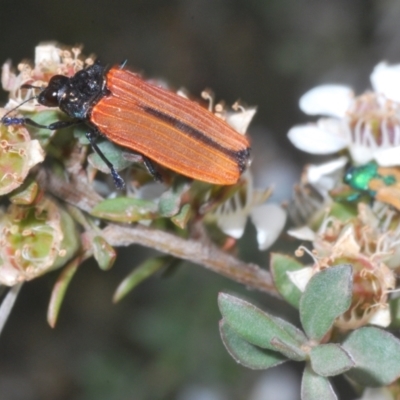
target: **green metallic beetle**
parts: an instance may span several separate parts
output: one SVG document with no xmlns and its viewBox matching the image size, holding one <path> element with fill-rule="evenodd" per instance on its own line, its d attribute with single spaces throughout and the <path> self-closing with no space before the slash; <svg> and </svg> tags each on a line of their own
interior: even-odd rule
<svg viewBox="0 0 400 400">
<path fill-rule="evenodd" d="M 400 210 L 400 170 L 396 168 L 384 167 L 380 167 L 374 162 L 370 162 L 362 166 L 351 167 L 347 170 L 343 179 L 346 184 L 356 191 L 348 195 L 346 199 L 348 201 L 353 201 L 357 200 L 363 195 L 367 195 L 374 199 L 378 200 L 391 205 Z"/>
</svg>

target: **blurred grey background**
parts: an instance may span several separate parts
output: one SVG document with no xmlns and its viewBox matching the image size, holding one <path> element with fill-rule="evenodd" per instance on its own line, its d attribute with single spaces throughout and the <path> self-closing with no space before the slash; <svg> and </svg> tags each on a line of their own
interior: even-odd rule
<svg viewBox="0 0 400 400">
<path fill-rule="evenodd" d="M 258 112 L 250 129 L 254 152 L 254 167 L 257 183 L 264 186 L 275 184 L 277 201 L 289 198 L 293 181 L 298 179 L 302 166 L 310 157 L 293 149 L 285 136 L 289 128 L 308 119 L 298 111 L 297 101 L 303 92 L 320 83 L 344 83 L 353 87 L 359 92 L 369 87 L 369 73 L 380 60 L 400 61 L 400 2 L 393 0 L 182 0 L 59 1 L 49 0 L 34 1 L 2 0 L 0 5 L 0 62 L 11 58 L 15 65 L 22 59 L 33 58 L 34 48 L 39 42 L 53 40 L 69 45 L 84 44 L 84 52 L 97 54 L 104 62 L 112 64 L 127 59 L 129 67 L 149 77 L 163 78 L 176 87 L 185 87 L 193 95 L 199 95 L 204 88 L 212 88 L 218 100 L 224 99 L 229 104 L 239 99 L 250 105 L 258 105 Z M 101 272 L 92 261 L 84 264 L 69 288 L 56 329 L 52 330 L 46 325 L 46 308 L 57 271 L 25 286 L 0 341 L 0 399 L 13 400 L 81 399 L 112 400 L 136 399 L 223 400 L 298 399 L 299 367 L 294 365 L 280 367 L 266 373 L 249 371 L 235 364 L 225 351 L 219 338 L 216 298 L 218 291 L 225 290 L 249 298 L 264 308 L 296 321 L 296 313 L 266 296 L 252 292 L 197 266 L 186 264 L 170 276 L 160 276 L 147 281 L 118 305 L 111 304 L 112 294 L 120 280 L 136 265 L 148 256 L 147 251 L 135 246 L 119 251 L 119 261 L 110 272 Z M 241 242 L 241 256 L 268 267 L 268 254 L 255 251 L 254 230 L 249 225 L 246 238 Z M 358 397 L 339 379 L 336 383 L 344 400 Z M 5 101 L 6 95 L 2 93 L 0 100 Z"/>
</svg>

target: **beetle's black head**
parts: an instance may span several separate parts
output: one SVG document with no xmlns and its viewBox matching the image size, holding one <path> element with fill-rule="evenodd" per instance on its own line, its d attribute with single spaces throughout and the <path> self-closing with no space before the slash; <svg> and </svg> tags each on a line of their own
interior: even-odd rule
<svg viewBox="0 0 400 400">
<path fill-rule="evenodd" d="M 49 107 L 58 107 L 70 117 L 75 119 L 88 120 L 90 110 L 101 97 L 106 94 L 106 89 L 104 83 L 104 68 L 98 61 L 96 63 L 88 67 L 77 72 L 73 76 L 69 77 L 61 75 L 56 75 L 51 78 L 48 85 L 38 96 L 38 102 L 43 105 Z"/>
<path fill-rule="evenodd" d="M 61 75 L 56 75 L 51 78 L 47 87 L 43 89 L 43 91 L 39 94 L 38 98 L 38 102 L 43 105 L 49 107 L 59 107 L 61 99 L 62 99 L 66 91 L 69 80 L 69 78 L 65 76 Z"/>
</svg>

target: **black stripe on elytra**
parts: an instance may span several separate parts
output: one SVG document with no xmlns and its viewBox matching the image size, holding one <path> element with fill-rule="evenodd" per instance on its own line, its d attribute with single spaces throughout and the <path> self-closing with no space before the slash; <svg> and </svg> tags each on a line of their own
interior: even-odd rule
<svg viewBox="0 0 400 400">
<path fill-rule="evenodd" d="M 188 125 L 169 115 L 157 110 L 147 106 L 140 106 L 143 111 L 159 119 L 182 132 L 207 145 L 216 149 L 222 153 L 226 155 L 235 161 L 238 165 L 240 172 L 243 172 L 247 165 L 250 153 L 249 154 L 250 148 L 238 151 L 234 151 L 226 148 L 220 144 L 216 142 L 211 138 L 202 132 Z"/>
</svg>

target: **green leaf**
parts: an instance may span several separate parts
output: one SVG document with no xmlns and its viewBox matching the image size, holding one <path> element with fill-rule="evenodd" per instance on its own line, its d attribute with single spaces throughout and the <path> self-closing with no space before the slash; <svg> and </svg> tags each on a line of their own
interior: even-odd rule
<svg viewBox="0 0 400 400">
<path fill-rule="evenodd" d="M 286 255 L 279 254 L 274 252 L 271 256 L 271 260 L 270 265 L 275 285 L 279 292 L 286 301 L 293 306 L 297 308 L 299 307 L 300 298 L 302 293 L 298 288 L 289 278 L 287 272 L 296 271 L 305 267 L 302 264 L 293 258 Z"/>
<path fill-rule="evenodd" d="M 389 332 L 373 327 L 363 327 L 349 334 L 341 346 L 351 355 L 355 362 L 355 368 L 347 372 L 346 375 L 359 384 L 366 387 L 376 387 L 390 384 L 400 376 L 400 341 Z"/>
<path fill-rule="evenodd" d="M 351 304 L 352 292 L 352 267 L 349 265 L 341 265 L 339 266 L 331 267 L 323 270 L 312 277 L 308 283 L 300 301 L 300 318 L 304 329 L 308 337 L 319 342 L 332 326 L 336 318 L 348 310 Z"/>
<path fill-rule="evenodd" d="M 81 124 L 79 124 L 72 127 L 73 129 L 73 135 L 74 139 L 77 139 L 79 144 L 88 146 L 89 145 L 90 145 L 89 141 L 86 136 L 88 130 L 86 125 Z"/>
<path fill-rule="evenodd" d="M 391 299 L 390 301 L 391 321 L 390 328 L 394 329 L 396 328 L 400 328 L 400 297 L 396 297 Z"/>
<path fill-rule="evenodd" d="M 190 204 L 186 204 L 182 206 L 182 207 L 178 214 L 177 214 L 171 218 L 171 221 L 177 226 L 182 229 L 183 229 L 187 226 L 186 225 L 189 220 L 192 213 Z"/>
<path fill-rule="evenodd" d="M 345 222 L 357 217 L 358 213 L 357 209 L 356 204 L 343 203 L 333 202 L 331 206 L 330 205 L 330 210 L 329 215 L 338 219 Z"/>
<path fill-rule="evenodd" d="M 120 284 L 117 288 L 114 294 L 113 299 L 115 303 L 119 301 L 123 298 L 138 285 L 143 281 L 148 278 L 159 270 L 164 267 L 174 259 L 170 256 L 160 256 L 160 257 L 148 259 L 141 264 L 132 271 Z"/>
<path fill-rule="evenodd" d="M 314 372 L 308 364 L 306 367 L 303 374 L 301 388 L 301 400 L 337 400 L 337 397 L 328 379 L 328 378 L 319 375 Z"/>
<path fill-rule="evenodd" d="M 108 140 L 102 141 L 97 143 L 98 147 L 104 155 L 111 163 L 117 171 L 123 170 L 132 164 L 129 160 L 125 159 L 122 154 L 122 149 Z M 88 156 L 88 160 L 91 165 L 95 168 L 102 172 L 109 174 L 110 169 L 95 151 Z"/>
<path fill-rule="evenodd" d="M 234 358 L 236 362 L 248 368 L 257 370 L 270 368 L 283 363 L 283 362 L 287 361 L 286 357 L 275 351 L 260 348 L 249 343 L 236 334 L 234 330 L 222 319 L 220 322 L 220 332 L 222 340 L 229 354 Z"/>
<path fill-rule="evenodd" d="M 264 312 L 248 302 L 227 294 L 220 293 L 218 299 L 220 311 L 225 320 L 235 332 L 245 340 L 256 346 L 267 349 L 280 351 L 281 347 L 277 349 L 272 342 L 273 338 L 277 338 L 289 348 L 296 348 L 299 355 L 298 360 L 304 360 L 306 355 L 301 348 L 305 341 L 299 341 L 300 334 L 297 328 L 285 321 Z M 292 332 L 297 332 L 296 336 Z"/>
<path fill-rule="evenodd" d="M 26 113 L 26 117 L 32 118 L 35 122 L 41 125 L 45 125 L 47 126 L 52 123 L 65 119 L 66 115 L 62 113 L 58 110 L 52 109 L 54 110 L 44 110 L 39 112 L 35 111 L 34 113 Z M 54 132 L 46 128 L 41 128 L 30 126 L 28 127 L 32 137 L 39 139 L 42 145 L 45 146 L 50 138 Z"/>
<path fill-rule="evenodd" d="M 38 183 L 30 179 L 26 179 L 24 183 L 20 186 L 9 196 L 9 200 L 14 204 L 23 205 L 31 205 L 36 198 L 39 191 L 39 187 Z"/>
<path fill-rule="evenodd" d="M 275 323 L 283 329 L 293 337 L 298 344 L 304 344 L 309 340 L 306 336 L 303 331 L 302 331 L 292 324 L 280 318 L 271 316 L 274 319 Z"/>
<path fill-rule="evenodd" d="M 1 334 L 11 312 L 20 291 L 22 287 L 24 282 L 21 282 L 9 288 L 7 293 L 2 300 L 0 306 L 0 334 Z M 2 286 L 0 291 L 0 295 L 4 296 L 3 295 L 5 287 L 6 286 Z"/>
<path fill-rule="evenodd" d="M 92 240 L 93 254 L 95 259 L 99 265 L 100 269 L 105 270 L 110 269 L 113 265 L 115 261 L 116 257 L 116 252 L 112 246 L 101 236 L 97 236 Z"/>
<path fill-rule="evenodd" d="M 312 369 L 319 375 L 327 377 L 341 374 L 354 367 L 355 363 L 349 354 L 342 348 L 340 344 L 330 343 L 320 345 L 313 348 L 310 353 L 310 358 Z"/>
<path fill-rule="evenodd" d="M 272 317 L 277 325 L 279 326 L 288 333 L 294 338 L 296 342 L 296 346 L 294 346 L 289 342 L 282 342 L 279 338 L 275 337 L 270 341 L 275 350 L 280 352 L 286 356 L 286 357 L 296 361 L 300 361 L 304 360 L 305 356 L 305 352 L 302 350 L 299 351 L 299 345 L 306 343 L 308 339 L 303 332 L 296 327 L 290 323 L 282 319 L 276 317 Z"/>
<path fill-rule="evenodd" d="M 65 265 L 67 261 L 71 259 L 76 253 L 81 245 L 80 241 L 81 239 L 77 229 L 76 223 L 72 218 L 69 212 L 68 212 L 62 208 L 58 208 L 61 216 L 61 224 L 63 235 L 63 237 L 60 248 L 64 250 L 55 260 L 51 269 L 55 269 Z"/>
<path fill-rule="evenodd" d="M 79 266 L 80 266 L 84 259 L 84 256 L 78 256 L 70 262 L 68 264 L 63 270 L 57 280 L 54 286 L 52 291 L 47 313 L 47 320 L 50 326 L 54 329 L 59 313 L 60 309 L 68 287 Z"/>
<path fill-rule="evenodd" d="M 97 204 L 91 211 L 91 215 L 101 218 L 118 222 L 134 222 L 145 219 L 153 219 L 157 217 L 157 206 L 154 202 L 147 200 L 124 197 L 117 197 L 119 198 L 107 199 Z"/>
<path fill-rule="evenodd" d="M 158 206 L 159 212 L 162 217 L 171 217 L 175 215 L 179 212 L 180 208 L 181 200 L 183 194 L 189 189 L 189 185 L 186 183 L 182 183 L 174 187 L 173 187 L 163 193 L 160 198 Z"/>
<path fill-rule="evenodd" d="M 306 357 L 306 355 L 304 351 L 297 345 L 294 346 L 293 344 L 281 340 L 277 337 L 273 337 L 270 342 L 274 349 L 274 350 L 278 351 L 288 358 L 295 361 L 304 361 Z"/>
</svg>

